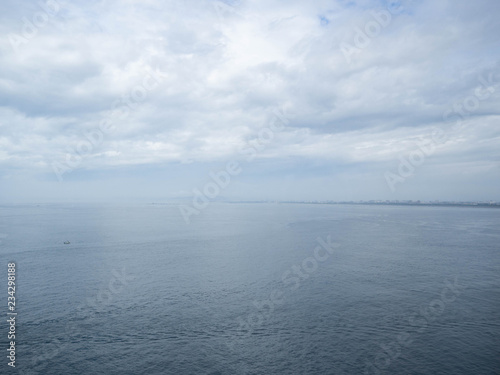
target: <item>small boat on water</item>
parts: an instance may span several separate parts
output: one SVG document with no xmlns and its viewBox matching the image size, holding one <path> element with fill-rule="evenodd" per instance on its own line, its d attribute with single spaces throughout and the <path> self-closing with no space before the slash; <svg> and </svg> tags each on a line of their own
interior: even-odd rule
<svg viewBox="0 0 500 375">
<path fill-rule="evenodd" d="M 64 241 L 64 244 L 70 244 L 70 242 L 68 241 Z"/>
</svg>

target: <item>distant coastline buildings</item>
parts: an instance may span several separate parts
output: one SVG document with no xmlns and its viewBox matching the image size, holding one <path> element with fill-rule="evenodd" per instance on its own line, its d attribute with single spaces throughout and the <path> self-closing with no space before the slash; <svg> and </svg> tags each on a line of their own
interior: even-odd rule
<svg viewBox="0 0 500 375">
<path fill-rule="evenodd" d="M 267 201 L 263 200 L 261 201 L 235 201 L 229 203 L 278 203 L 301 204 L 332 204 L 365 205 L 389 205 L 434 206 L 463 206 L 486 207 L 495 207 L 500 208 L 500 202 L 492 201 L 442 201 L 436 200 L 432 201 L 410 200 L 370 200 L 366 201 L 362 200 L 358 201 L 339 201 L 325 200 L 295 201 Z"/>
</svg>

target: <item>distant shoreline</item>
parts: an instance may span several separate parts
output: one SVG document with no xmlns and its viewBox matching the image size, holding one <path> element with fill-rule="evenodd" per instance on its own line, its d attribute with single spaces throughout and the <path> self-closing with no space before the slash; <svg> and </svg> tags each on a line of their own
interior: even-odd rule
<svg viewBox="0 0 500 375">
<path fill-rule="evenodd" d="M 500 208 L 500 202 L 494 202 L 490 203 L 482 202 L 431 202 L 409 201 L 403 201 L 397 202 L 393 201 L 387 202 L 361 201 L 336 202 L 334 201 L 320 201 L 316 202 L 312 201 L 229 201 L 225 203 L 254 203 L 252 204 L 263 203 L 288 204 L 306 204 L 329 205 L 367 205 L 390 206 L 421 206 L 452 207 L 477 207 Z"/>
<path fill-rule="evenodd" d="M 344 205 L 397 206 L 446 207 L 469 207 L 492 208 L 500 208 L 500 202 L 449 202 L 405 201 L 315 201 L 282 201 L 266 200 L 244 201 L 216 200 L 210 203 L 217 204 L 217 203 L 228 204 L 293 204 L 316 205 Z M 186 202 L 174 200 L 167 202 L 114 202 L 57 202 L 29 203 L 0 203 L 0 207 L 10 207 L 14 206 L 31 207 L 35 206 L 39 207 L 54 206 L 69 206 L 73 207 L 78 206 L 86 206 L 90 205 L 101 206 L 143 205 L 155 205 L 160 206 L 162 205 L 177 206 Z"/>
</svg>

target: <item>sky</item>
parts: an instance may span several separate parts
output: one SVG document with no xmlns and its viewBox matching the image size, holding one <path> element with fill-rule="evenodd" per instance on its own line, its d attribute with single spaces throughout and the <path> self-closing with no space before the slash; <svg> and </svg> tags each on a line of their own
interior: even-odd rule
<svg viewBox="0 0 500 375">
<path fill-rule="evenodd" d="M 195 199 L 200 194 L 206 200 L 423 200 L 500 201 L 500 22 L 500 2 L 493 0 L 348 1 L 344 0 L 277 1 L 113 0 L 68 1 L 58 0 L 24 1 L 2 0 L 0 9 L 0 203 L 139 201 L 158 202 Z"/>
</svg>

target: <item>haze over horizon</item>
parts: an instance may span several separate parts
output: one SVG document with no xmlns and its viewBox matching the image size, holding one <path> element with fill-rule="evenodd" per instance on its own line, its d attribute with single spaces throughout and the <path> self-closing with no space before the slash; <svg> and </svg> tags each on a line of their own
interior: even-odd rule
<svg viewBox="0 0 500 375">
<path fill-rule="evenodd" d="M 178 1 L 74 2 L 47 0 L 39 3 L 30 1 L 4 2 L 0 28 L 0 203 L 24 202 L 166 201 L 179 198 L 190 199 L 194 189 L 201 191 L 218 176 L 229 175 L 231 181 L 221 182 L 214 200 L 373 200 L 500 201 L 500 51 L 498 47 L 500 3 L 493 1 L 324 1 Z"/>
</svg>

